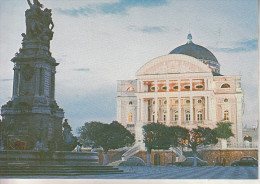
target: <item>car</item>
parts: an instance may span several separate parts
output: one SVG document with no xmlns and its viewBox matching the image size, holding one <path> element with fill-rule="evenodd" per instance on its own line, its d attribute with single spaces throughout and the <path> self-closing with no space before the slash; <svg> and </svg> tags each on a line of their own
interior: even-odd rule
<svg viewBox="0 0 260 184">
<path fill-rule="evenodd" d="M 173 165 L 178 166 L 193 166 L 194 162 L 194 157 L 188 157 L 183 161 L 173 163 Z M 196 156 L 197 162 L 197 166 L 208 166 L 208 162 L 201 159 L 197 157 Z"/>
<path fill-rule="evenodd" d="M 133 156 L 127 159 L 127 160 L 120 163 L 119 166 L 145 166 L 145 163 L 141 158 Z"/>
<path fill-rule="evenodd" d="M 249 156 L 245 156 L 243 157 L 239 160 L 236 160 L 234 161 L 229 165 L 234 166 L 258 166 L 258 160 L 253 157 Z"/>
</svg>

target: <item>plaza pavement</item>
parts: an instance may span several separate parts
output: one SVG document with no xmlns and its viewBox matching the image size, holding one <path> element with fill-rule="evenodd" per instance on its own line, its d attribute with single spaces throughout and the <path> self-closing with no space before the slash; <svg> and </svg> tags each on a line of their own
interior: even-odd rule
<svg viewBox="0 0 260 184">
<path fill-rule="evenodd" d="M 6 178 L 35 179 L 37 178 L 42 179 L 52 179 L 56 178 L 60 179 L 64 178 L 65 179 L 258 179 L 258 167 L 199 167 L 171 167 L 159 166 L 143 167 L 139 166 L 131 167 L 122 167 L 124 166 L 118 168 L 126 171 L 122 174 L 95 175 L 89 175 L 67 176 L 30 176 L 8 177 L 1 177 L 2 179 Z"/>
</svg>

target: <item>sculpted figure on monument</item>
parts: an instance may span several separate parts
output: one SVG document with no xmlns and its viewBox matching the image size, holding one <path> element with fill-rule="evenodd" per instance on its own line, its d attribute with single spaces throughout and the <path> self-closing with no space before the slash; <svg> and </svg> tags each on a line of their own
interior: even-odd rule
<svg viewBox="0 0 260 184">
<path fill-rule="evenodd" d="M 51 9 L 49 9 L 45 8 L 44 11 L 42 10 L 43 6 L 39 1 L 40 0 L 33 0 L 33 5 L 30 0 L 27 0 L 28 3 L 30 7 L 30 9 L 27 9 L 25 13 L 26 19 L 26 35 L 22 36 L 26 39 L 39 39 L 47 41 L 51 40 L 53 36 L 53 31 L 51 30 L 55 27 L 54 26 L 51 16 Z M 51 29 L 50 27 L 51 24 Z"/>
</svg>

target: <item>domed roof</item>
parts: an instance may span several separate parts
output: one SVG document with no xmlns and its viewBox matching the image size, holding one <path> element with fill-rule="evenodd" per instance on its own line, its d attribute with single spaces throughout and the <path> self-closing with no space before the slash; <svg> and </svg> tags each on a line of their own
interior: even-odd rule
<svg viewBox="0 0 260 184">
<path fill-rule="evenodd" d="M 207 49 L 206 48 L 199 45 L 193 43 L 192 40 L 192 35 L 190 34 L 189 33 L 187 37 L 188 41 L 185 45 L 182 45 L 176 48 L 169 53 L 170 54 L 182 54 L 194 57 L 195 58 L 201 60 L 209 60 L 218 63 L 218 62 L 215 56 Z"/>
</svg>

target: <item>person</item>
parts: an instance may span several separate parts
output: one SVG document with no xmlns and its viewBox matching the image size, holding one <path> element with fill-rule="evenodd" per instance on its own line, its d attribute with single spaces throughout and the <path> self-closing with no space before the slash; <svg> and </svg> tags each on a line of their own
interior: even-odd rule
<svg viewBox="0 0 260 184">
<path fill-rule="evenodd" d="M 82 147 L 81 149 L 82 145 L 82 144 L 78 142 L 76 148 L 76 152 L 82 152 Z"/>
<path fill-rule="evenodd" d="M 226 160 L 223 156 L 222 165 L 223 166 L 227 165 L 226 164 Z"/>
<path fill-rule="evenodd" d="M 219 158 L 217 156 L 215 163 L 214 167 L 215 166 L 219 166 Z"/>
</svg>

